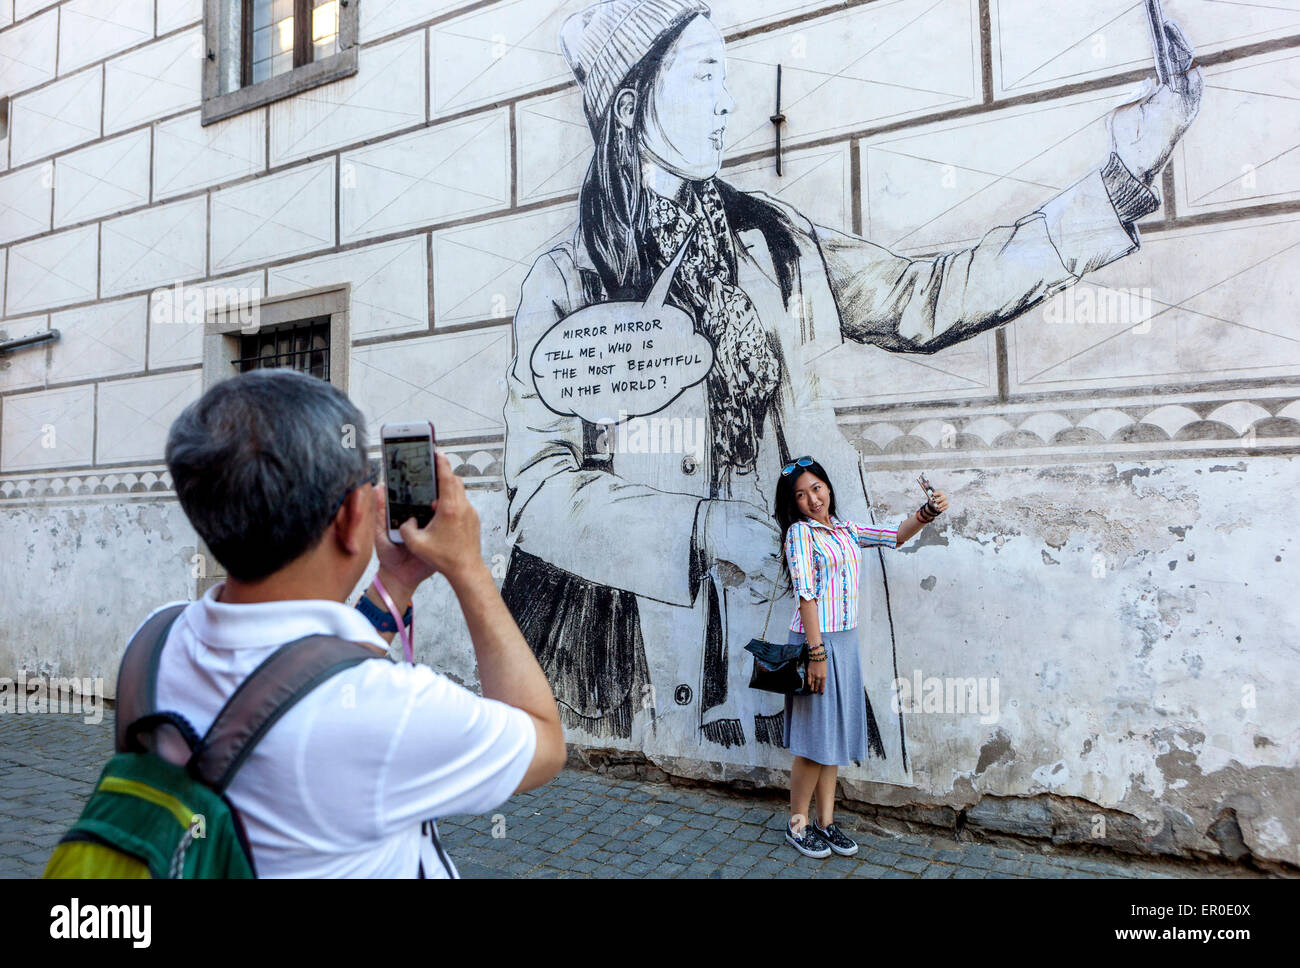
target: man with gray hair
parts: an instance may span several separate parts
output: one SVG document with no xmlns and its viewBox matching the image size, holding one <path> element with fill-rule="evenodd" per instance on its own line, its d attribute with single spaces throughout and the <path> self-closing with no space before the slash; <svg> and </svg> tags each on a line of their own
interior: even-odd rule
<svg viewBox="0 0 1300 968">
<path fill-rule="evenodd" d="M 380 579 L 400 610 L 408 610 L 417 585 L 440 572 L 457 596 L 475 650 L 483 696 L 476 695 L 425 665 L 365 661 L 329 678 L 274 722 L 226 791 L 243 822 L 260 876 L 369 877 L 457 876 L 437 841 L 435 818 L 455 813 L 482 813 L 555 777 L 565 761 L 564 738 L 551 688 L 502 600 L 481 554 L 479 518 L 445 455 L 436 455 L 437 512 L 423 530 L 410 519 L 401 528 L 404 545 L 388 541 L 384 501 L 367 461 L 364 417 L 342 392 L 320 379 L 286 370 L 248 372 L 215 385 L 178 417 L 170 430 L 165 456 L 181 505 L 195 529 L 230 576 L 183 610 L 168 634 L 159 662 L 156 708 L 181 713 L 202 735 L 236 687 L 265 659 L 287 642 L 318 633 L 370 645 L 382 657 L 394 633 L 346 603 L 377 552 Z"/>
</svg>

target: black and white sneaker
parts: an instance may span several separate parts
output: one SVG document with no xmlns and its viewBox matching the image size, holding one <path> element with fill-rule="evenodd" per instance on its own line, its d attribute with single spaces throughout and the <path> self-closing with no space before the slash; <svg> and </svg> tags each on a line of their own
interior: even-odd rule
<svg viewBox="0 0 1300 968">
<path fill-rule="evenodd" d="M 851 856 L 857 853 L 859 849 L 859 845 L 847 836 L 833 822 L 824 828 L 815 823 L 811 825 L 813 830 L 824 840 L 835 853 L 844 856 Z"/>
<path fill-rule="evenodd" d="M 832 848 L 817 831 L 811 823 L 806 825 L 797 837 L 789 823 L 785 833 L 785 840 L 801 853 L 809 857 L 820 859 L 830 856 L 832 852 Z"/>
</svg>

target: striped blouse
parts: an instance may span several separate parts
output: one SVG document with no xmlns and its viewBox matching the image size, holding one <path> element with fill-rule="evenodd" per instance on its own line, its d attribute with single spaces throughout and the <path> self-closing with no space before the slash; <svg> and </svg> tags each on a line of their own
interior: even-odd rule
<svg viewBox="0 0 1300 968">
<path fill-rule="evenodd" d="M 898 531 L 864 526 L 855 522 L 832 518 L 830 527 L 806 518 L 791 525 L 786 538 L 784 549 L 795 591 L 800 598 L 817 601 L 820 630 L 826 632 L 856 628 L 858 617 L 860 570 L 860 548 L 875 546 L 896 547 Z M 796 608 L 790 631 L 804 632 L 800 613 Z"/>
</svg>

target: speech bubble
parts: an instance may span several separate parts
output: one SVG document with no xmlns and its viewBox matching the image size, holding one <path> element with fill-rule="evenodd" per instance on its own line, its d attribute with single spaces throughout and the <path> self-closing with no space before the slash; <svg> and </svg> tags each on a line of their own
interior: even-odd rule
<svg viewBox="0 0 1300 968">
<path fill-rule="evenodd" d="M 691 238 L 689 234 L 674 258 L 657 279 L 645 302 L 621 301 L 599 303 L 573 313 L 551 327 L 537 343 L 530 358 L 530 368 L 539 397 L 550 410 L 563 416 L 577 416 L 594 423 L 617 423 L 619 412 L 623 418 L 649 415 L 664 409 L 688 388 L 702 381 L 714 365 L 714 350 L 708 339 L 695 331 L 691 315 L 664 302 Z"/>
</svg>

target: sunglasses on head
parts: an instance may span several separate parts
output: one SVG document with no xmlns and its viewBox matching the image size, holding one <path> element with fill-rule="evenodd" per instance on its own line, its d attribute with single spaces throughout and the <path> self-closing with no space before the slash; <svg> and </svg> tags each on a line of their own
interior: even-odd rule
<svg viewBox="0 0 1300 968">
<path fill-rule="evenodd" d="M 804 456 L 786 465 L 781 472 L 782 476 L 788 476 L 793 473 L 796 467 L 808 467 L 814 463 L 813 459 L 809 456 Z"/>
</svg>

